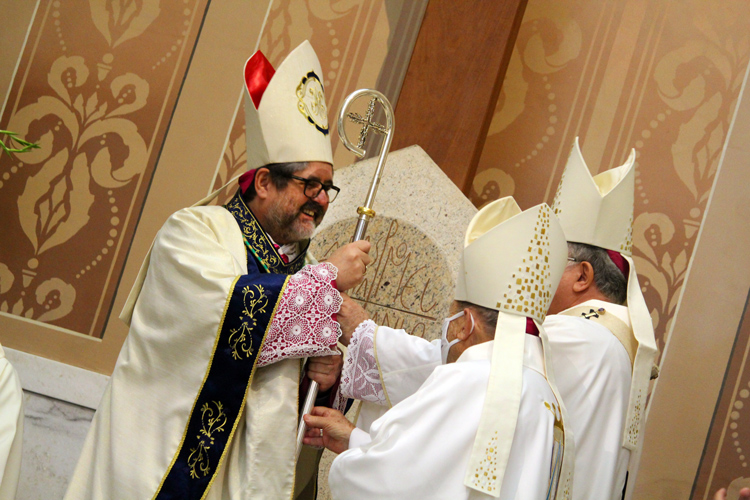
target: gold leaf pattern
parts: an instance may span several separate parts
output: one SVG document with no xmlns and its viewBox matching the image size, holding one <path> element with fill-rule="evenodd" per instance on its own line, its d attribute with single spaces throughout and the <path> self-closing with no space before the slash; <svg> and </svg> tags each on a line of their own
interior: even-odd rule
<svg viewBox="0 0 750 500">
<path fill-rule="evenodd" d="M 18 132 L 20 137 L 40 144 L 40 148 L 13 159 L 0 158 L 0 189 L 7 202 L 4 217 L 8 237 L 0 250 L 11 279 L 2 279 L 0 309 L 37 321 L 52 322 L 63 328 L 90 335 L 101 336 L 118 280 L 117 266 L 123 266 L 121 248 L 126 248 L 135 228 L 133 213 L 137 213 L 148 183 L 141 176 L 148 168 L 153 169 L 169 121 L 164 119 L 175 105 L 179 89 L 169 82 L 181 81 L 191 53 L 189 49 L 196 39 L 202 11 L 208 6 L 206 0 L 166 3 L 156 0 L 73 0 L 69 2 L 43 1 L 29 30 L 29 38 L 36 41 L 28 45 L 18 67 L 1 128 Z M 142 36 L 137 44 L 126 43 Z"/>
<path fill-rule="evenodd" d="M 227 416 L 224 410 L 224 406 L 221 402 L 213 401 L 204 403 L 201 409 L 201 419 L 202 427 L 199 433 L 195 438 L 199 441 L 196 446 L 190 449 L 191 453 L 188 457 L 187 463 L 190 470 L 190 477 L 194 479 L 207 476 L 211 471 L 211 466 L 208 455 L 208 450 L 214 445 L 215 439 L 215 434 L 224 432 L 227 421 Z"/>
<path fill-rule="evenodd" d="M 609 4 L 585 0 L 572 7 L 547 0 L 539 0 L 528 4 L 513 53 L 504 85 L 511 82 L 508 92 L 521 100 L 522 112 L 508 106 L 503 88 L 477 170 L 471 198 L 477 207 L 500 197 L 489 173 L 500 168 L 515 184 L 514 196 L 521 206 L 530 206 L 552 198 L 573 138 L 579 135 L 598 172 L 620 165 L 633 146 L 638 152 L 632 249 L 642 286 L 656 324 L 657 339 L 662 344 L 676 306 L 734 110 L 750 58 L 749 22 L 746 3 L 732 0 L 717 7 L 693 0 L 681 4 L 679 14 L 657 1 L 639 5 L 641 17 L 634 15 L 636 2 Z M 621 53 L 623 59 L 594 75 L 591 70 L 606 63 L 602 55 L 621 48 L 615 40 L 632 40 L 632 52 Z M 641 35 L 652 29 L 663 34 L 647 43 Z M 637 220 L 643 214 L 660 214 L 657 221 Z"/>
<path fill-rule="evenodd" d="M 258 325 L 257 315 L 264 314 L 269 303 L 269 300 L 262 285 L 253 284 L 255 285 L 243 287 L 243 303 L 242 316 L 240 316 L 240 326 L 236 328 L 230 329 L 230 335 L 228 339 L 233 359 L 236 360 L 248 359 L 253 353 L 252 332 Z"/>
<path fill-rule="evenodd" d="M 160 13 L 160 0 L 89 0 L 91 15 L 94 24 L 110 46 L 113 48 L 126 41 L 140 35 L 147 29 Z"/>
</svg>

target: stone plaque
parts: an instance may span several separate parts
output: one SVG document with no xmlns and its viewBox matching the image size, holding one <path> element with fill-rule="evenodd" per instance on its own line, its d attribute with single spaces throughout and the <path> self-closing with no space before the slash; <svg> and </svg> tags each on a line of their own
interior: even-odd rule
<svg viewBox="0 0 750 500">
<path fill-rule="evenodd" d="M 412 146 L 389 155 L 374 203 L 375 217 L 368 226 L 366 237 L 372 244 L 371 256 L 373 260 L 362 283 L 356 288 L 349 291 L 349 295 L 360 302 L 377 324 L 403 329 L 412 334 L 431 340 L 439 337 L 441 320 L 446 316 L 454 294 L 456 273 L 466 227 L 477 210 L 463 194 L 420 147 Z M 356 225 L 356 210 L 365 200 L 377 163 L 377 157 L 335 170 L 334 183 L 341 187 L 341 193 L 329 209 L 311 244 L 312 254 L 319 260 L 324 259 L 339 247 L 351 241 Z"/>
<path fill-rule="evenodd" d="M 431 340 L 439 336 L 441 322 L 450 303 L 454 289 L 454 278 L 443 254 L 437 244 L 428 236 L 411 223 L 386 216 L 378 216 L 370 223 L 366 237 L 372 244 L 370 254 L 372 261 L 362 283 L 357 287 L 349 291 L 349 295 L 361 304 L 376 324 L 405 330 L 411 334 Z M 315 237 L 313 253 L 320 259 L 324 259 L 341 246 L 351 241 L 356 218 L 352 217 L 336 223 L 322 231 Z"/>
</svg>

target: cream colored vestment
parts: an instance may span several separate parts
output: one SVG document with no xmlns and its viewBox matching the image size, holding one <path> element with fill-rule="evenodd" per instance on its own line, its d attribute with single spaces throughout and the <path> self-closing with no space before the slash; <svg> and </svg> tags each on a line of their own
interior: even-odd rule
<svg viewBox="0 0 750 500">
<path fill-rule="evenodd" d="M 463 481 L 483 407 L 490 370 L 493 346 L 491 341 L 467 349 L 456 363 L 437 367 L 416 393 L 400 402 L 372 424 L 370 431 L 371 442 L 342 453 L 334 461 L 328 478 L 334 500 L 407 499 L 489 499 L 493 497 L 467 487 Z M 525 339 L 522 393 L 517 426 L 499 498 L 505 500 L 545 500 L 549 487 L 555 437 L 555 426 L 560 425 L 556 399 L 544 375 L 544 362 L 540 339 L 527 335 Z"/>
</svg>

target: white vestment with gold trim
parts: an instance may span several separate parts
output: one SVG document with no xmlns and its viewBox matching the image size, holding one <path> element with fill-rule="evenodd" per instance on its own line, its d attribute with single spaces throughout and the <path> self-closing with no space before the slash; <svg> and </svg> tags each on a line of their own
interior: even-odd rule
<svg viewBox="0 0 750 500">
<path fill-rule="evenodd" d="M 543 325 L 548 336 L 549 359 L 555 374 L 558 390 L 567 410 L 571 430 L 576 442 L 575 468 L 573 498 L 577 500 L 621 500 L 631 453 L 621 444 L 631 382 L 631 361 L 622 342 L 595 318 L 588 319 L 559 314 L 547 316 Z M 386 405 L 363 401 L 356 423 L 358 428 L 366 431 L 374 421 L 383 415 L 387 410 L 417 391 L 436 367 L 441 365 L 439 340 L 431 342 L 410 335 L 404 331 L 381 326 L 376 329 L 373 339 L 373 350 Z M 590 307 L 595 311 L 601 308 L 621 321 L 626 328 L 630 325 L 626 307 L 602 301 L 589 301 L 579 305 Z"/>
<path fill-rule="evenodd" d="M 329 477 L 329 483 L 335 500 L 428 498 L 449 500 L 493 498 L 463 485 L 464 479 L 482 411 L 489 377 L 494 342 L 490 341 L 467 349 L 456 362 L 435 368 L 421 387 L 412 395 L 397 404 L 372 424 L 369 434 L 371 441 L 346 451 L 334 460 Z M 544 375 L 544 362 L 540 338 L 527 336 L 525 340 L 522 395 L 516 430 L 499 499 L 544 500 L 548 492 L 553 452 L 557 402 Z"/>
<path fill-rule="evenodd" d="M 197 394 L 203 385 L 230 292 L 237 276 L 248 274 L 246 250 L 242 234 L 232 214 L 223 207 L 199 207 L 180 210 L 169 219 L 155 241 L 146 278 L 134 309 L 130 331 L 95 416 L 65 498 L 69 500 L 148 500 L 154 497 L 172 463 L 177 449 L 190 437 L 185 435 L 186 423 L 194 409 Z M 295 485 L 295 454 L 302 359 L 283 359 L 255 370 L 246 398 L 245 406 L 221 464 L 211 463 L 211 467 L 219 467 L 204 499 L 210 500 L 291 499 Z M 319 452 L 305 446 L 300 461 Z"/>
<path fill-rule="evenodd" d="M 548 335 L 548 346 L 551 352 L 550 360 L 555 374 L 558 389 L 566 408 L 576 443 L 575 470 L 573 494 L 573 500 L 621 500 L 631 452 L 621 445 L 631 384 L 631 361 L 622 343 L 604 326 L 593 318 L 567 316 L 563 313 L 547 316 L 543 325 Z M 603 314 L 614 315 L 626 325 L 630 324 L 626 307 L 601 301 L 588 301 L 578 306 L 588 306 L 596 311 L 600 308 L 606 309 Z"/>
</svg>

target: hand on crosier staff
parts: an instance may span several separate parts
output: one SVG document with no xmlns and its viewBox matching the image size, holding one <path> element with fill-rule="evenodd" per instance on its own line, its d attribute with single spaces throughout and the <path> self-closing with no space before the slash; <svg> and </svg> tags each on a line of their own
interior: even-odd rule
<svg viewBox="0 0 750 500">
<path fill-rule="evenodd" d="M 336 453 L 341 453 L 348 449 L 350 435 L 355 426 L 350 422 L 346 418 L 341 412 L 330 408 L 322 407 L 314 407 L 309 414 L 303 417 L 307 428 L 304 439 L 304 444 L 312 446 L 323 446 Z"/>
<path fill-rule="evenodd" d="M 340 310 L 337 314 L 337 320 L 342 330 L 342 335 L 339 341 L 347 347 L 353 333 L 360 324 L 366 320 L 370 319 L 368 313 L 356 302 L 344 293 L 340 293 L 343 300 Z"/>
<path fill-rule="evenodd" d="M 359 284 L 362 280 L 366 272 L 366 267 L 370 264 L 371 260 L 368 254 L 371 246 L 369 242 L 365 240 L 360 240 L 346 245 L 335 251 L 326 261 L 334 265 L 338 271 L 336 282 L 339 291 L 345 291 Z"/>
<path fill-rule="evenodd" d="M 309 358 L 307 365 L 307 376 L 319 384 L 319 390 L 322 392 L 329 390 L 340 376 L 343 364 L 342 354 L 336 355 L 313 357 Z"/>
</svg>

